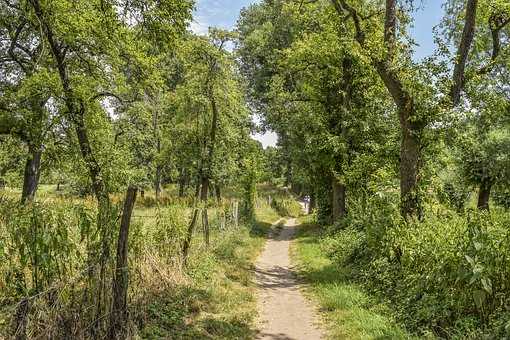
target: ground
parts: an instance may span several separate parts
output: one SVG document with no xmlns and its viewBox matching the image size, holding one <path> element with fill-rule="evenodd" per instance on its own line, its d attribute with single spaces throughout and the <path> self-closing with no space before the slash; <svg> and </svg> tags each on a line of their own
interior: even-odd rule
<svg viewBox="0 0 510 340">
<path fill-rule="evenodd" d="M 302 284 L 296 274 L 290 260 L 289 252 L 290 244 L 296 232 L 296 226 L 295 219 L 290 219 L 287 223 L 274 228 L 264 250 L 258 259 L 255 266 L 256 280 L 259 288 L 257 301 L 259 313 L 258 324 L 259 332 L 256 339 L 278 339 L 282 340 L 291 339 L 319 339 L 323 337 L 316 312 L 309 302 L 302 294 Z"/>
</svg>

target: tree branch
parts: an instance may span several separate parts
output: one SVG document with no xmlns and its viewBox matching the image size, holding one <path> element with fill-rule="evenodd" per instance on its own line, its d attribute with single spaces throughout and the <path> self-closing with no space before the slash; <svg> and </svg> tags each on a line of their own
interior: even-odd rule
<svg viewBox="0 0 510 340">
<path fill-rule="evenodd" d="M 352 17 L 355 28 L 356 34 L 356 39 L 360 45 L 364 46 L 365 40 L 365 34 L 361 26 L 361 21 L 360 17 L 355 9 L 351 6 L 344 0 L 331 0 L 334 7 L 339 15 L 345 14 L 344 12 L 348 13 L 350 17 Z"/>
<path fill-rule="evenodd" d="M 10 46 L 8 50 L 8 54 L 14 62 L 16 62 L 20 67 L 24 73 L 27 73 L 26 68 L 24 64 L 27 61 L 20 59 L 15 55 L 14 50 L 17 44 L 17 41 L 27 22 L 23 20 L 17 27 L 13 37 L 12 38 Z"/>
<path fill-rule="evenodd" d="M 389 59 L 393 58 L 396 41 L 396 0 L 386 0 L 385 24 L 384 29 L 384 40 L 387 48 L 388 54 Z"/>
<path fill-rule="evenodd" d="M 401 112 L 409 112 L 414 105 L 412 98 L 409 93 L 405 90 L 402 82 L 394 70 L 392 70 L 387 60 L 379 60 L 372 58 L 372 63 L 393 98 L 395 103 Z M 356 32 L 356 39 L 362 48 L 364 46 L 365 38 L 365 34 L 361 26 L 361 22 L 360 17 L 356 10 L 345 1 L 347 0 L 331 0 L 339 15 L 344 15 L 346 11 L 353 19 Z M 386 9 L 385 26 L 385 42 L 389 51 L 388 44 L 394 43 L 396 38 L 394 37 L 396 24 L 396 0 L 387 0 L 387 5 L 392 8 Z"/>
<path fill-rule="evenodd" d="M 489 25 L 491 32 L 493 47 L 491 56 L 491 60 L 486 65 L 479 69 L 477 73 L 481 75 L 487 74 L 487 73 L 491 72 L 499 55 L 501 51 L 501 47 L 500 34 L 501 30 L 508 24 L 510 23 L 510 17 L 505 19 L 505 18 L 494 15 L 489 18 Z"/>
<path fill-rule="evenodd" d="M 122 103 L 127 102 L 124 100 L 119 96 L 113 93 L 109 92 L 100 92 L 89 99 L 89 102 L 92 102 L 98 99 L 105 97 L 112 97 L 116 99 L 120 102 Z"/>
<path fill-rule="evenodd" d="M 465 83 L 465 70 L 469 52 L 474 38 L 476 23 L 476 15 L 478 0 L 467 0 L 466 16 L 461 41 L 457 51 L 456 63 L 455 64 L 453 76 L 453 84 L 451 88 L 450 95 L 453 107 L 457 106 L 460 102 L 460 95 Z"/>
</svg>

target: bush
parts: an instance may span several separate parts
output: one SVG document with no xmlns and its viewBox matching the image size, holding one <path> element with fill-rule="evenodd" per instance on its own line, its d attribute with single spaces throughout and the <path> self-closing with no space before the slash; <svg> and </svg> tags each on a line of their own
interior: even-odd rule
<svg viewBox="0 0 510 340">
<path fill-rule="evenodd" d="M 499 206 L 504 208 L 508 210 L 510 209 L 510 187 L 502 186 L 498 186 L 495 191 L 493 195 L 494 202 Z"/>
<path fill-rule="evenodd" d="M 471 188 L 461 184 L 453 182 L 447 182 L 443 184 L 442 190 L 439 190 L 438 195 L 440 202 L 454 209 L 458 212 L 462 212 L 472 192 Z"/>
<path fill-rule="evenodd" d="M 510 292 L 509 280 L 510 276 L 510 215 L 501 212 L 481 213 L 472 211 L 462 215 L 444 210 L 436 215 L 426 217 L 424 222 L 405 223 L 383 209 L 396 210 L 396 206 L 384 208 L 379 199 L 371 199 L 370 204 L 350 203 L 350 215 L 343 224 L 335 227 L 330 235 L 322 239 L 322 247 L 329 256 L 340 265 L 351 267 L 351 277 L 381 299 L 390 301 L 398 317 L 409 329 L 423 335 L 429 330 L 442 337 L 477 338 L 490 335 L 500 338 L 510 335 L 510 324 L 509 320 Z"/>
<path fill-rule="evenodd" d="M 20 205 L 17 200 L 0 199 L 0 285 L 4 286 L 0 298 L 4 299 L 8 297 L 13 298 L 35 294 L 51 286 L 53 282 L 76 274 L 76 267 L 68 264 L 84 263 L 87 252 L 87 244 L 94 241 L 92 228 L 93 212 L 82 205 L 64 204 L 65 203 Z"/>
<path fill-rule="evenodd" d="M 366 234 L 356 229 L 350 227 L 344 230 L 343 230 L 335 235 L 327 236 L 322 239 L 322 249 L 332 260 L 342 265 L 347 265 L 355 261 L 356 259 L 366 246 Z"/>
<path fill-rule="evenodd" d="M 292 198 L 273 198 L 271 202 L 271 206 L 280 216 L 299 217 L 302 212 L 302 208 L 300 204 L 296 200 Z"/>
<path fill-rule="evenodd" d="M 58 200 L 24 205 L 20 205 L 18 200 L 0 199 L 0 335 L 6 334 L 15 308 L 17 315 L 20 299 L 26 299 L 27 309 L 19 314 L 30 319 L 28 332 L 50 338 L 63 338 L 69 336 L 73 337 L 73 330 L 84 329 L 93 317 L 93 311 L 88 306 L 97 298 L 92 291 L 98 287 L 97 273 L 99 266 L 98 252 L 101 248 L 100 241 L 95 222 L 96 211 L 88 206 L 88 201 L 80 204 Z M 80 319 L 75 318 L 75 313 L 80 313 Z M 78 298 L 82 304 L 77 305 Z"/>
</svg>

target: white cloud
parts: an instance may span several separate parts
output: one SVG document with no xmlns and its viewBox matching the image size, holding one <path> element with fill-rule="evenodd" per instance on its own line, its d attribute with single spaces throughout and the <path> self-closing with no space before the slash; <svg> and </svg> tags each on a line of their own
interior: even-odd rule
<svg viewBox="0 0 510 340">
<path fill-rule="evenodd" d="M 195 16 L 190 26 L 191 31 L 196 34 L 199 35 L 207 35 L 209 26 L 206 20 L 200 16 Z"/>
</svg>

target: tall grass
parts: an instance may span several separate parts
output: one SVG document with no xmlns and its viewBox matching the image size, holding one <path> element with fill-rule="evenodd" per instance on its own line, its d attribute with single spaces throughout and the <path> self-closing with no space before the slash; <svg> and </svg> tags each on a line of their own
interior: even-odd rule
<svg viewBox="0 0 510 340">
<path fill-rule="evenodd" d="M 140 200 L 133 215 L 129 239 L 129 275 L 130 335 L 152 338 L 189 334 L 184 330 L 187 322 L 196 322 L 189 332 L 190 336 L 213 334 L 218 338 L 236 338 L 233 334 L 250 333 L 249 321 L 253 313 L 250 303 L 252 296 L 249 292 L 249 261 L 263 242 L 260 234 L 256 232 L 259 225 L 233 223 L 230 200 L 225 200 L 222 205 L 211 204 L 209 210 L 212 239 L 210 248 L 205 247 L 199 227 L 194 238 L 188 267 L 183 267 L 181 255 L 182 243 L 189 223 L 191 206 L 185 199 L 170 199 L 153 205 L 149 196 L 144 200 Z M 52 197 L 44 202 L 21 206 L 17 200 L 3 197 L 0 203 L 0 337 L 13 334 L 19 308 L 25 301 L 29 301 L 26 319 L 26 332 L 29 337 L 58 338 L 70 337 L 76 339 L 100 337 L 104 333 L 109 314 L 111 281 L 114 269 L 112 258 L 108 261 L 105 280 L 100 282 L 97 275 L 99 236 L 95 226 L 96 210 L 91 200 L 70 200 Z M 104 308 L 99 315 L 96 309 L 98 284 L 103 284 L 105 289 Z M 220 319 L 209 316 L 205 322 L 202 315 L 223 307 L 227 302 L 231 304 Z M 114 208 L 110 227 L 111 235 L 116 235 L 120 210 Z M 114 254 L 112 238 L 110 254 Z M 247 312 L 240 312 L 244 305 Z M 112 201 L 120 203 L 114 196 Z"/>
</svg>

